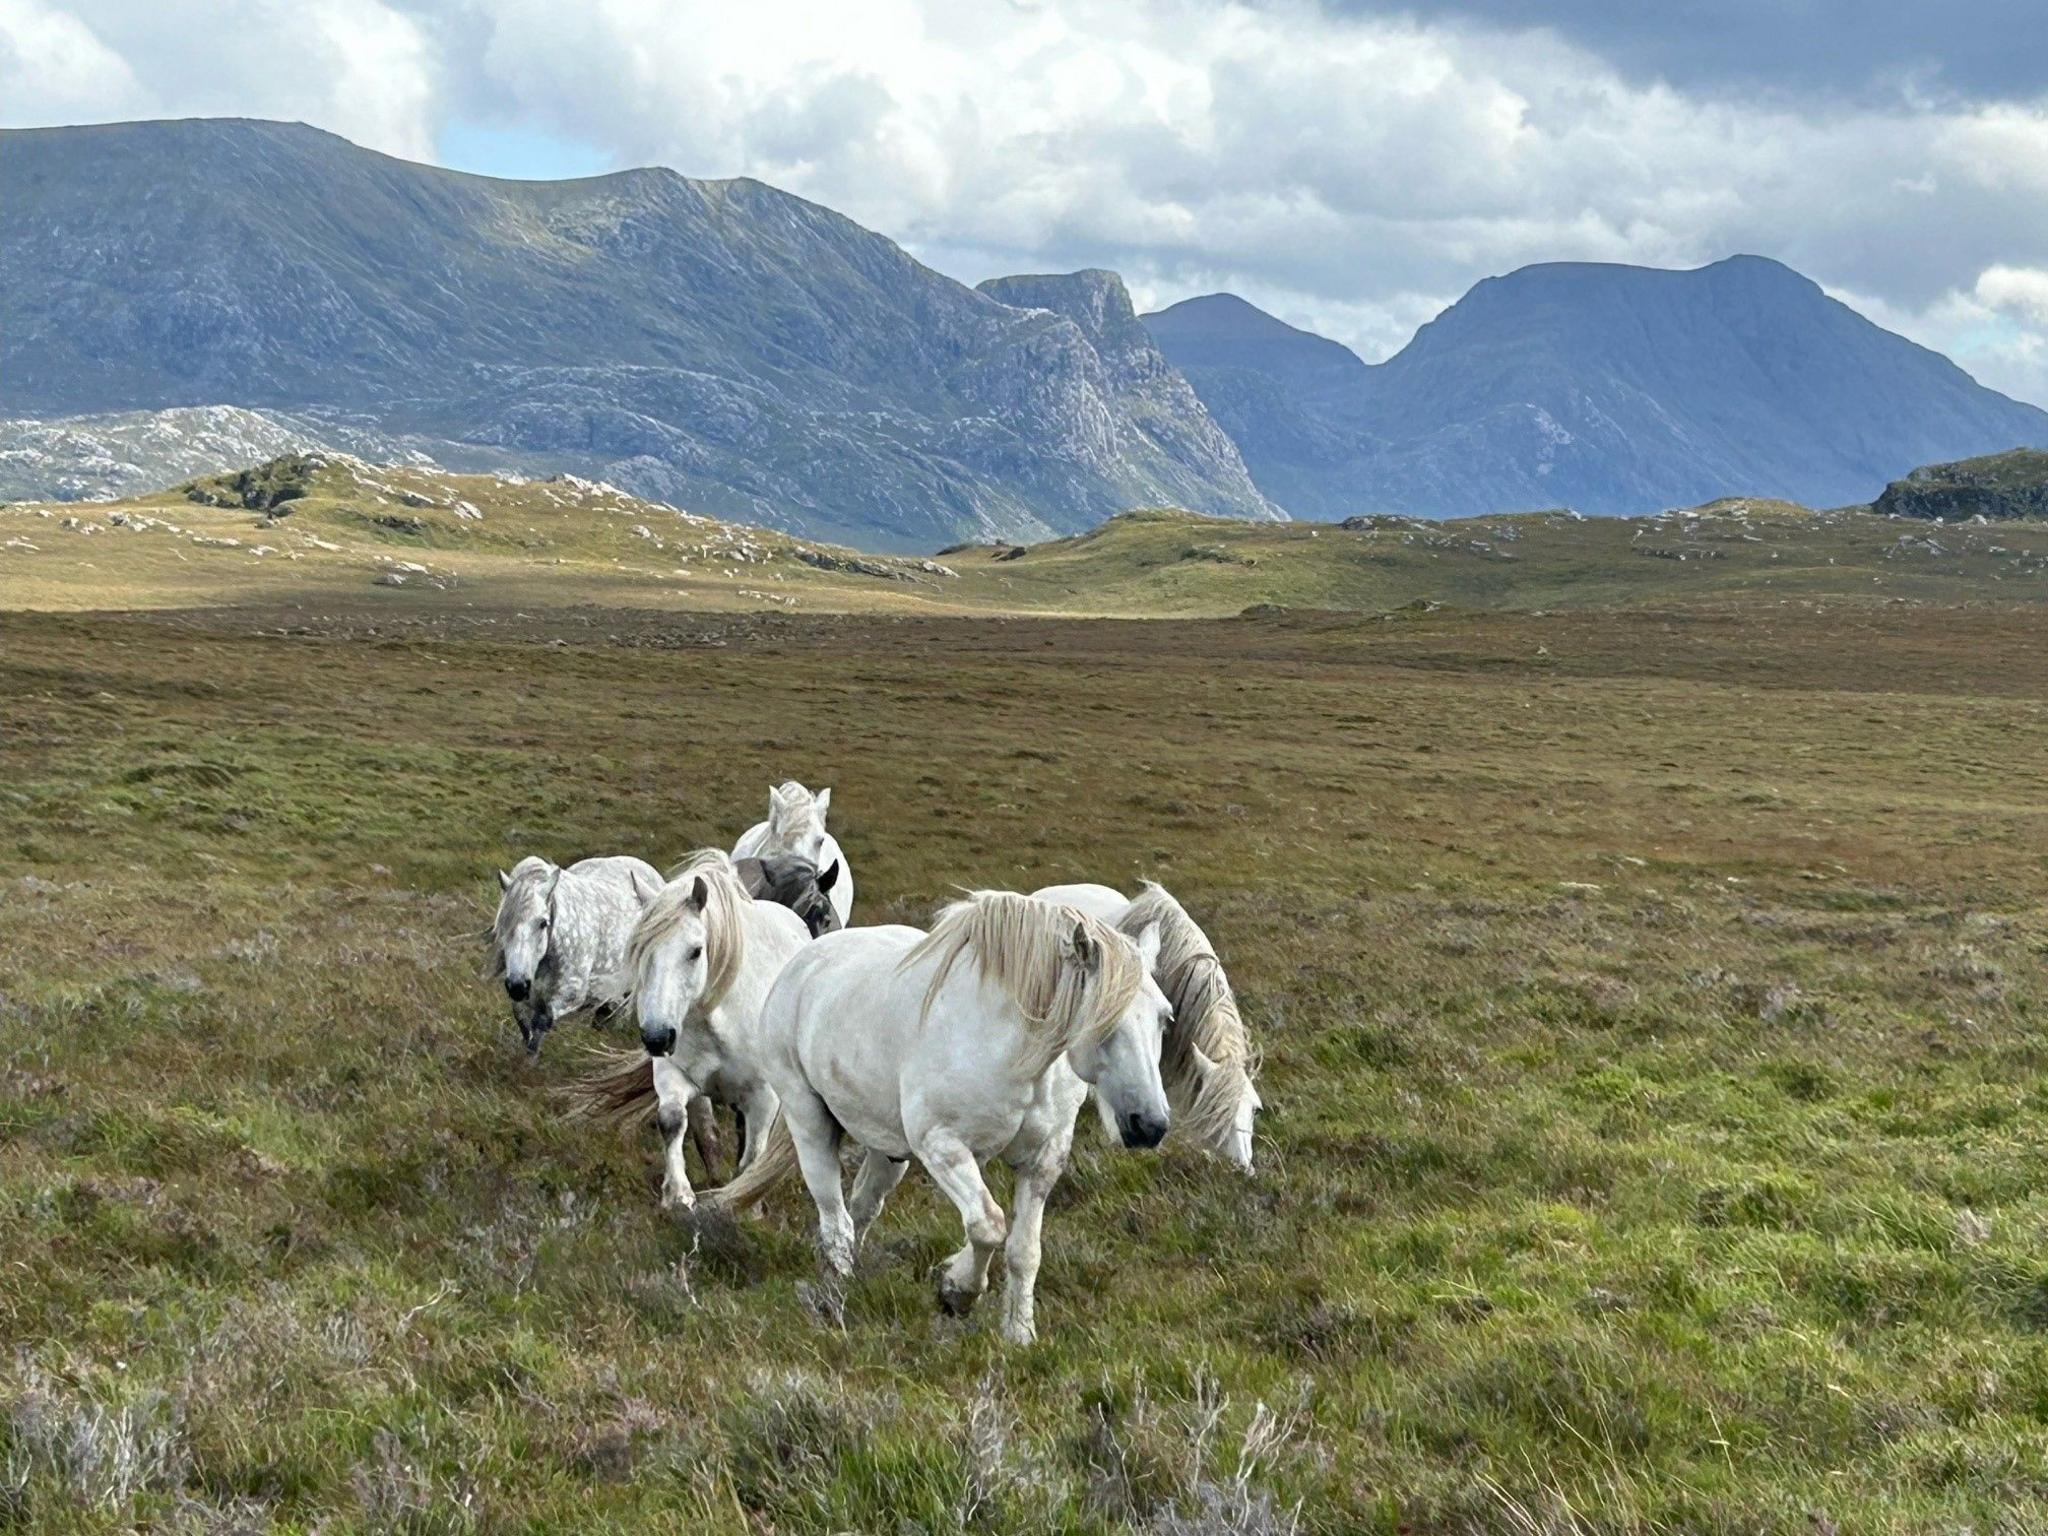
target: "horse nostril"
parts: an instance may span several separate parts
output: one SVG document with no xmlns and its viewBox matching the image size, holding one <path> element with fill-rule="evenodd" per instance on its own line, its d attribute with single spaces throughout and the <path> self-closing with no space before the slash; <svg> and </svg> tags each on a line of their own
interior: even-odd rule
<svg viewBox="0 0 2048 1536">
<path fill-rule="evenodd" d="M 1137 1148 L 1155 1148 L 1163 1140 L 1169 1125 L 1166 1119 L 1140 1113 L 1134 1113 L 1125 1117 L 1120 1126 L 1121 1136 L 1126 1147 Z"/>
<path fill-rule="evenodd" d="M 514 1001 L 524 1001 L 530 993 L 531 985 L 528 981 L 506 977 L 504 985 L 508 996 Z"/>
<path fill-rule="evenodd" d="M 642 1034 L 643 1045 L 648 1054 L 653 1057 L 667 1056 L 672 1050 L 676 1039 L 676 1031 L 671 1027 L 643 1029 Z"/>
</svg>

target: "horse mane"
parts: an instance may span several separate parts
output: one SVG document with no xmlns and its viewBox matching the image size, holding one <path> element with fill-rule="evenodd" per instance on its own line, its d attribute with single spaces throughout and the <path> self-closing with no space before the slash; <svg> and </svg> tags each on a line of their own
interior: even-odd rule
<svg viewBox="0 0 2048 1536">
<path fill-rule="evenodd" d="M 708 894 L 704 911 L 705 931 L 706 984 L 697 1006 L 707 1013 L 720 1004 L 740 972 L 745 956 L 745 932 L 740 915 L 754 900 L 741 883 L 730 858 L 722 849 L 708 848 L 691 853 L 670 874 L 664 887 L 647 903 L 628 940 L 623 966 L 628 989 L 638 981 L 656 948 L 674 936 L 684 920 L 697 877 L 702 877 Z"/>
<path fill-rule="evenodd" d="M 807 821 L 816 820 L 822 831 L 825 816 L 817 810 L 817 795 L 799 781 L 790 779 L 771 789 L 769 825 L 772 833 L 803 826 Z"/>
<path fill-rule="evenodd" d="M 939 962 L 922 1003 L 927 1013 L 961 957 L 971 952 L 983 977 L 1002 991 L 1023 1014 L 1034 1045 L 1035 1071 L 1041 1072 L 1068 1049 L 1105 1040 L 1132 1005 L 1145 978 L 1137 945 L 1111 927 L 1072 908 L 1011 892 L 975 891 L 941 909 L 929 933 L 899 962 L 899 970 L 931 958 Z M 1093 968 L 1076 963 L 1069 945 L 1077 927 L 1093 942 L 1099 958 Z"/>
<path fill-rule="evenodd" d="M 528 855 L 515 865 L 503 890 L 486 935 L 488 950 L 485 980 L 501 979 L 505 969 L 505 951 L 513 926 L 512 914 L 518 910 L 520 903 L 514 901 L 515 892 L 524 895 L 524 888 L 539 881 L 556 868 L 539 855 Z"/>
<path fill-rule="evenodd" d="M 1258 1068 L 1251 1041 L 1226 973 L 1206 934 L 1171 894 L 1155 882 L 1147 881 L 1116 924 L 1121 933 L 1132 937 L 1157 924 L 1161 946 L 1154 973 L 1173 1010 L 1162 1060 L 1162 1077 L 1179 1124 L 1193 1139 L 1217 1145 L 1234 1131 L 1238 1108 Z M 1204 1071 L 1197 1051 L 1215 1065 Z"/>
</svg>

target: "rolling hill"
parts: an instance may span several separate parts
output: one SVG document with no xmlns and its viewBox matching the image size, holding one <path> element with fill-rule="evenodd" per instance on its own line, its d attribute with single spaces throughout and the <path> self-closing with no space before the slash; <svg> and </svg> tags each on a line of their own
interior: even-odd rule
<svg viewBox="0 0 2048 1536">
<path fill-rule="evenodd" d="M 1264 524 L 1152 508 L 1121 514 L 1082 534 L 1034 544 L 976 543 L 946 547 L 932 557 L 876 555 L 681 511 L 584 478 L 458 475 L 425 465 L 378 466 L 346 455 L 300 453 L 108 505 L 22 504 L 0 508 L 0 583 L 9 609 L 95 610 L 280 605 L 304 610 L 601 606 L 678 611 L 1066 614 L 1153 617 L 1226 616 L 1272 608 L 1384 614 L 1414 605 L 1493 610 L 1610 609 L 1651 604 L 1847 599 L 2023 603 L 2048 602 L 2048 554 L 2013 524 L 1943 525 L 1856 508 L 1820 513 L 1791 503 L 1736 498 L 1646 518 L 1588 518 L 1549 512 L 1435 522 L 1380 515 L 1338 524 Z"/>
<path fill-rule="evenodd" d="M 1170 500 L 1219 514 L 1278 517 L 1188 389 L 1135 413 L 1085 332 L 1062 314 L 1014 308 L 923 267 L 889 240 L 821 207 L 750 180 L 698 181 L 652 168 L 568 182 L 507 182 L 408 164 L 299 124 L 197 119 L 7 132 L 0 142 L 0 277 L 9 301 L 0 343 L 0 416 L 56 418 L 45 430 L 94 436 L 75 416 L 226 404 L 288 415 L 301 426 L 398 438 L 449 466 L 580 473 L 705 512 L 902 549 L 968 536 L 1030 537 L 1084 528 L 1127 506 Z"/>
<path fill-rule="evenodd" d="M 2048 443 L 2048 414 L 1978 385 L 1946 358 L 1879 328 L 1782 264 L 1746 255 L 1687 272 L 1577 262 L 1537 265 L 1481 282 L 1385 363 L 1372 367 L 1329 340 L 1291 328 L 1227 293 L 1189 300 L 1144 318 L 1149 331 L 1239 446 L 1259 485 L 1297 516 L 1323 519 L 1376 511 L 1451 517 L 1559 505 L 1594 514 L 1640 514 L 1735 493 L 1830 505 L 1869 501 L 1912 465 Z"/>
</svg>

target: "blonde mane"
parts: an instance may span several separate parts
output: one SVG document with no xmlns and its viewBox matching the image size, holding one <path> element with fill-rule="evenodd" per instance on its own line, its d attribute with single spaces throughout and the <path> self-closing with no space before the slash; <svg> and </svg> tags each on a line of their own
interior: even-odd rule
<svg viewBox="0 0 2048 1536">
<path fill-rule="evenodd" d="M 932 958 L 939 962 L 922 1004 L 927 1013 L 961 957 L 971 952 L 983 978 L 1001 990 L 1024 1016 L 1033 1039 L 1035 1071 L 1043 1071 L 1068 1049 L 1105 1040 L 1132 1006 L 1144 981 L 1144 969 L 1136 944 L 1107 925 L 1072 908 L 1010 892 L 975 891 L 941 909 L 929 933 L 900 961 L 899 970 Z M 1097 958 L 1092 966 L 1078 963 L 1070 945 L 1078 928 L 1087 937 Z"/>
<path fill-rule="evenodd" d="M 818 805 L 818 795 L 793 778 L 771 789 L 769 825 L 771 838 L 777 835 L 804 831 L 814 824 L 822 832 L 826 816 Z"/>
<path fill-rule="evenodd" d="M 1162 1061 L 1162 1076 L 1180 1127 L 1196 1140 L 1217 1146 L 1234 1131 L 1238 1109 L 1257 1069 L 1250 1039 L 1226 974 L 1206 934 L 1172 895 L 1148 880 L 1116 924 L 1121 933 L 1134 937 L 1156 923 L 1160 936 L 1160 951 L 1154 973 L 1173 1010 Z M 1215 1065 L 1213 1070 L 1203 1071 L 1196 1051 Z"/>
<path fill-rule="evenodd" d="M 697 877 L 703 880 L 707 897 L 704 909 L 706 976 L 705 989 L 696 1006 L 705 1014 L 718 1007 L 740 972 L 745 956 L 745 931 L 739 914 L 754 900 L 741 883 L 729 856 L 720 849 L 701 849 L 689 855 L 670 875 L 666 886 L 647 904 L 629 939 L 623 965 L 627 989 L 636 989 L 655 951 L 678 932 L 690 908 Z"/>
</svg>

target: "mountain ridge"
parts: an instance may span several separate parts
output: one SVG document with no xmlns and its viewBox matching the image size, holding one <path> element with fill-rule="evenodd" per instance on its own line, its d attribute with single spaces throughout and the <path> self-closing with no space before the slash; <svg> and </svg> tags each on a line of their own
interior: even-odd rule
<svg viewBox="0 0 2048 1536">
<path fill-rule="evenodd" d="M 10 295 L 10 323 L 0 341 L 0 415 L 57 416 L 227 404 L 306 416 L 329 412 L 417 446 L 449 467 L 570 470 L 711 513 L 889 547 L 928 547 L 962 536 L 1037 536 L 1086 527 L 1171 485 L 1178 499 L 1224 515 L 1277 516 L 1189 389 L 1173 432 L 1143 431 L 1105 391 L 1103 368 L 1077 327 L 1062 332 L 925 267 L 894 243 L 830 209 L 745 178 L 705 183 L 654 167 L 562 182 L 515 182 L 441 170 L 379 155 L 316 129 L 251 119 L 192 120 L 9 131 L 0 143 L 0 276 Z"/>
<path fill-rule="evenodd" d="M 1948 358 L 1876 326 L 1796 271 L 1766 257 L 1743 255 L 1685 270 L 1574 262 L 1539 263 L 1479 282 L 1384 363 L 1311 366 L 1312 347 L 1337 345 L 1279 322 L 1260 327 L 1208 296 L 1144 318 L 1164 351 L 1235 440 L 1261 486 L 1299 517 L 1336 517 L 1380 510 L 1448 517 L 1565 503 L 1588 513 L 1630 513 L 1691 504 L 1734 492 L 1827 505 L 1869 501 L 1912 465 L 2048 441 L 2048 414 L 1979 385 Z"/>
</svg>

